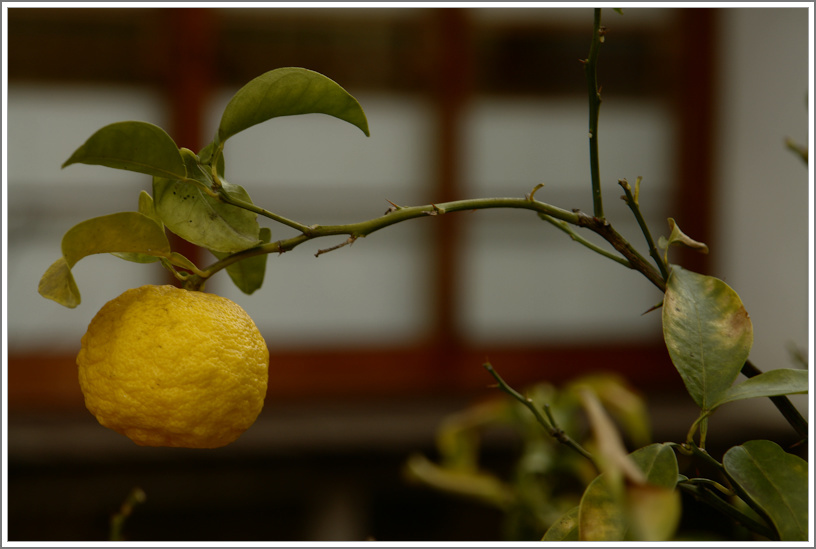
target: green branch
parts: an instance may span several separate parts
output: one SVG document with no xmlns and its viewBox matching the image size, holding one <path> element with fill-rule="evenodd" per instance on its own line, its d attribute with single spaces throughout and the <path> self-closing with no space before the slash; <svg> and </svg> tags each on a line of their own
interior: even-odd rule
<svg viewBox="0 0 816 549">
<path fill-rule="evenodd" d="M 607 220 L 601 218 L 589 216 L 578 212 L 579 216 L 577 225 L 588 228 L 605 239 L 624 257 L 628 260 L 632 268 L 638 271 L 642 274 L 659 289 L 665 293 L 666 288 L 666 281 L 656 269 L 650 265 L 646 259 L 623 237 L 615 230 Z"/>
<path fill-rule="evenodd" d="M 370 220 L 342 225 L 315 225 L 309 226 L 278 216 L 251 204 L 230 197 L 231 204 L 245 208 L 300 230 L 302 234 L 292 238 L 262 245 L 230 255 L 196 274 L 190 284 L 194 287 L 225 267 L 252 256 L 268 253 L 281 253 L 289 251 L 310 239 L 329 236 L 345 235 L 349 237 L 346 243 L 319 251 L 318 255 L 333 250 L 386 227 L 411 219 L 429 216 L 437 216 L 459 211 L 471 211 L 483 209 L 513 208 L 533 211 L 566 232 L 577 241 L 592 250 L 623 265 L 638 271 L 662 291 L 666 291 L 665 280 L 627 240 L 614 230 L 606 220 L 577 211 L 568 211 L 534 199 L 532 194 L 522 198 L 492 198 L 470 199 L 412 207 L 393 206 L 386 214 Z M 623 258 L 617 256 L 589 242 L 576 234 L 567 225 L 587 228 L 604 238 Z"/>
<path fill-rule="evenodd" d="M 610 252 L 585 239 L 576 233 L 566 222 L 554 219 L 546 214 L 539 214 L 540 218 L 550 223 L 569 235 L 572 240 L 605 257 L 619 263 L 628 268 L 633 268 L 630 262 L 624 258 Z"/>
<path fill-rule="evenodd" d="M 691 481 L 683 481 L 676 484 L 679 489 L 693 496 L 695 499 L 708 505 L 724 515 L 734 520 L 750 530 L 771 540 L 778 541 L 779 539 L 777 533 L 766 525 L 758 522 L 738 509 L 734 506 L 721 498 L 704 484 L 695 483 Z"/>
<path fill-rule="evenodd" d="M 634 215 L 641 230 L 647 242 L 649 249 L 649 253 L 657 265 L 664 280 L 668 280 L 668 270 L 656 246 L 649 229 L 644 219 L 640 210 L 638 200 L 641 177 L 639 176 L 636 181 L 636 185 L 634 195 L 627 180 L 623 179 L 618 181 L 625 193 L 624 200 Z"/>
<path fill-rule="evenodd" d="M 328 236 L 347 235 L 352 241 L 370 234 L 386 227 L 411 219 L 430 216 L 436 216 L 451 212 L 485 209 L 508 208 L 524 209 L 533 211 L 567 223 L 577 225 L 580 217 L 578 213 L 565 210 L 527 197 L 521 198 L 492 198 L 463 200 L 412 207 L 392 207 L 386 214 L 370 220 L 344 225 L 317 225 L 307 226 L 271 213 L 251 204 L 229 197 L 232 204 L 255 212 L 299 230 L 302 234 L 288 239 L 258 246 L 233 254 L 209 266 L 197 274 L 202 282 L 217 272 L 243 259 L 258 255 L 272 253 L 284 253 L 311 239 Z M 341 247 L 335 246 L 320 253 Z"/>
<path fill-rule="evenodd" d="M 594 23 L 592 39 L 588 58 L 583 60 L 588 89 L 589 109 L 589 134 L 590 166 L 594 217 L 604 218 L 601 187 L 599 161 L 598 136 L 598 121 L 601 101 L 600 92 L 597 82 L 597 64 L 600 45 L 603 41 L 604 30 L 601 24 L 601 9 L 597 7 L 594 11 Z"/>
<path fill-rule="evenodd" d="M 259 207 L 230 195 L 221 187 L 219 190 L 218 198 L 223 202 L 252 212 L 295 229 L 305 234 L 309 234 L 310 228 L 304 225 Z"/>
</svg>

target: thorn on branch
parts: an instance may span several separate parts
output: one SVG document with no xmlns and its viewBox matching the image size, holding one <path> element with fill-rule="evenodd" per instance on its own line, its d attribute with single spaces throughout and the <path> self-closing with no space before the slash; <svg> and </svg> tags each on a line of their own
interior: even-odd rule
<svg viewBox="0 0 816 549">
<path fill-rule="evenodd" d="M 398 205 L 391 201 L 387 199 L 385 200 L 391 205 L 386 212 L 382 215 L 386 215 L 397 211 L 403 209 L 403 207 Z"/>
<path fill-rule="evenodd" d="M 655 310 L 662 308 L 663 304 L 663 300 L 648 309 L 641 314 L 641 316 L 643 316 Z"/>
<path fill-rule="evenodd" d="M 445 209 L 440 207 L 435 204 L 432 203 L 431 205 L 434 211 L 424 212 L 425 215 L 435 216 L 436 215 L 441 215 L 445 213 L 446 213 Z"/>
<path fill-rule="evenodd" d="M 345 246 L 350 245 L 354 243 L 358 237 L 356 236 L 350 236 L 347 240 L 337 245 L 333 246 L 329 248 L 321 249 L 316 252 L 315 257 L 318 257 L 323 254 L 336 250 Z"/>
</svg>

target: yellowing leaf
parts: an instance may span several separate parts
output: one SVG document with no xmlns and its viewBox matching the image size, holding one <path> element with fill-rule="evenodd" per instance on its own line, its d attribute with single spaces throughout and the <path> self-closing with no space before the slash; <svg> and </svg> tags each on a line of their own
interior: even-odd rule
<svg viewBox="0 0 816 549">
<path fill-rule="evenodd" d="M 753 330 L 751 321 L 736 292 L 719 279 L 685 270 L 678 266 L 673 266 L 667 285 L 662 313 L 664 339 L 671 359 L 681 376 L 690 395 L 703 411 L 710 411 L 734 382 L 749 354 L 753 341 Z"/>
<path fill-rule="evenodd" d="M 579 515 L 580 507 L 576 506 L 564 514 L 554 523 L 550 527 L 540 541 L 579 541 Z"/>
<path fill-rule="evenodd" d="M 70 308 L 74 308 L 80 304 L 81 298 L 70 268 L 64 258 L 61 257 L 50 266 L 41 278 L 38 287 L 38 292 L 44 297 L 52 300 L 62 305 Z"/>
<path fill-rule="evenodd" d="M 619 541 L 630 540 L 663 541 L 672 537 L 679 523 L 679 496 L 675 489 L 678 476 L 678 468 L 675 454 L 670 446 L 665 444 L 651 444 L 632 453 L 628 456 L 645 478 L 645 482 L 620 484 L 616 487 L 613 479 L 606 473 L 602 473 L 591 482 L 582 496 L 578 518 L 579 526 L 579 537 L 581 541 Z"/>
<path fill-rule="evenodd" d="M 40 294 L 67 307 L 76 307 L 80 302 L 80 295 L 70 269 L 81 259 L 89 255 L 103 253 L 131 253 L 144 254 L 159 257 L 169 257 L 171 253 L 170 247 L 163 229 L 152 219 L 138 212 L 122 212 L 83 221 L 71 228 L 64 236 L 62 242 L 62 258 L 56 261 L 43 275 L 38 288 Z"/>
<path fill-rule="evenodd" d="M 646 485 L 634 485 L 627 488 L 627 509 L 630 526 L 628 537 L 633 540 L 656 542 L 668 541 L 674 536 L 680 521 L 682 510 L 681 494 L 675 489 Z"/>
</svg>

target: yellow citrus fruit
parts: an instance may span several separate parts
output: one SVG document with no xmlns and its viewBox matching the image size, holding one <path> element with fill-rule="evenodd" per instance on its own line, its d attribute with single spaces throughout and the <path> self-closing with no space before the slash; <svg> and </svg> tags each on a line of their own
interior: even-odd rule
<svg viewBox="0 0 816 549">
<path fill-rule="evenodd" d="M 231 443 L 253 424 L 262 409 L 267 387 L 269 355 L 265 342 L 253 321 L 242 308 L 230 300 L 211 294 L 165 286 L 148 285 L 126 291 L 103 306 L 93 319 L 81 341 L 81 349 L 77 358 L 79 381 L 87 408 L 101 424 L 127 436 L 139 445 L 202 448 L 215 448 Z"/>
</svg>

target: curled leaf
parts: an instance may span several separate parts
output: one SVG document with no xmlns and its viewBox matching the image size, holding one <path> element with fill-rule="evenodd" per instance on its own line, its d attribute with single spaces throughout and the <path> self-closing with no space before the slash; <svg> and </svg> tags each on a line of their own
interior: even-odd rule
<svg viewBox="0 0 816 549">
<path fill-rule="evenodd" d="M 80 304 L 81 300 L 80 294 L 70 268 L 65 260 L 62 256 L 48 268 L 41 278 L 38 287 L 38 292 L 44 297 L 52 300 L 68 308 L 74 308 Z"/>
<path fill-rule="evenodd" d="M 658 241 L 658 246 L 666 250 L 664 257 L 664 262 L 668 265 L 668 248 L 673 245 L 679 245 L 698 250 L 702 253 L 708 254 L 709 250 L 707 245 L 692 239 L 683 233 L 673 218 L 669 218 L 668 221 L 670 229 L 670 235 L 667 239 L 661 236 Z"/>
<path fill-rule="evenodd" d="M 139 212 L 122 212 L 86 220 L 76 225 L 65 234 L 62 241 L 62 257 L 49 267 L 39 282 L 38 292 L 43 296 L 71 308 L 76 307 L 81 301 L 78 289 L 71 273 L 71 268 L 81 259 L 89 255 L 103 253 L 129 253 L 144 254 L 159 257 L 169 257 L 171 253 L 169 243 L 163 229 L 151 218 Z"/>
</svg>

